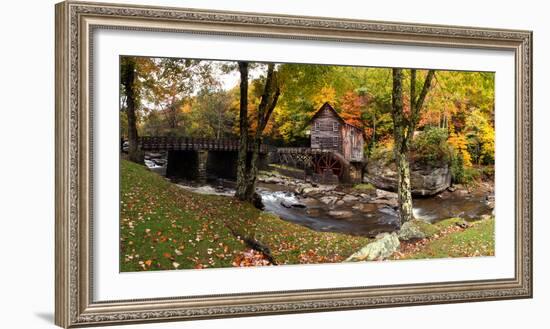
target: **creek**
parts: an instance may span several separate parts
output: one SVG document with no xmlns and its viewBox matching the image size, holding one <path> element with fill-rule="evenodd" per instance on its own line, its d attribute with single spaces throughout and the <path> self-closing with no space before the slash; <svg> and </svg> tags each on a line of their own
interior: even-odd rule
<svg viewBox="0 0 550 329">
<path fill-rule="evenodd" d="M 383 232 L 391 232 L 398 229 L 398 218 L 396 210 L 390 205 L 378 202 L 375 198 L 364 198 L 355 196 L 355 200 L 328 204 L 322 201 L 323 196 L 304 196 L 296 193 L 292 187 L 283 185 L 266 183 L 258 183 L 258 192 L 261 196 L 265 207 L 264 211 L 272 213 L 284 220 L 304 226 L 317 231 L 335 232 L 354 235 L 371 237 Z M 427 198 L 414 198 L 413 203 L 414 217 L 432 223 L 451 217 L 460 217 L 469 221 L 477 220 L 485 215 L 490 215 L 492 211 L 487 202 L 487 195 L 483 193 L 451 193 L 447 191 L 442 194 Z M 194 186 L 187 183 L 177 183 L 181 188 L 197 193 L 230 196 L 234 195 L 233 182 L 219 180 L 210 185 Z M 341 200 L 345 199 L 346 195 L 351 195 L 344 192 L 331 191 L 323 194 L 328 195 L 338 195 Z"/>
</svg>

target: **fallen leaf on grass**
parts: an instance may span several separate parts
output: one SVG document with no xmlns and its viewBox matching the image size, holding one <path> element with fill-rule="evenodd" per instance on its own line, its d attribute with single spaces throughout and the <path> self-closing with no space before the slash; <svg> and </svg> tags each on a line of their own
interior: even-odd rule
<svg viewBox="0 0 550 329">
<path fill-rule="evenodd" d="M 264 254 L 255 250 L 251 249 L 246 249 L 248 250 L 243 251 L 236 255 L 232 263 L 233 266 L 238 267 L 261 266 L 267 266 L 272 265 Z"/>
</svg>

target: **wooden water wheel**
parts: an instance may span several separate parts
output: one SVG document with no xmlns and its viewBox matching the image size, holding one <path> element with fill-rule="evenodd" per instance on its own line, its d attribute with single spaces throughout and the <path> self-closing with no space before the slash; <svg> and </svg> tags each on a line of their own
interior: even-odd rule
<svg viewBox="0 0 550 329">
<path fill-rule="evenodd" d="M 335 156 L 331 153 L 327 152 L 328 153 L 317 154 L 313 159 L 314 169 L 316 173 L 321 174 L 328 172 L 340 177 L 343 175 L 344 166 L 340 159 Z"/>
</svg>

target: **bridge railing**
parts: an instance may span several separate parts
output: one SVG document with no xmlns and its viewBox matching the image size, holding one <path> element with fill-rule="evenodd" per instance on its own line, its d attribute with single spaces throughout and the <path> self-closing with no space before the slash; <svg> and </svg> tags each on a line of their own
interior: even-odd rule
<svg viewBox="0 0 550 329">
<path fill-rule="evenodd" d="M 138 144 L 141 149 L 146 151 L 171 150 L 203 150 L 226 151 L 237 151 L 239 148 L 239 141 L 234 139 L 218 139 L 204 138 L 184 137 L 162 136 L 143 136 L 138 139 Z M 262 144 L 259 150 L 263 153 L 268 153 L 268 145 Z M 253 150 L 253 146 L 249 145 L 247 150 L 252 151 Z"/>
<path fill-rule="evenodd" d="M 316 149 L 304 147 L 279 147 L 281 148 L 277 148 L 277 152 L 283 154 L 315 154 L 334 153 L 339 153 L 338 151 L 330 149 Z"/>
</svg>

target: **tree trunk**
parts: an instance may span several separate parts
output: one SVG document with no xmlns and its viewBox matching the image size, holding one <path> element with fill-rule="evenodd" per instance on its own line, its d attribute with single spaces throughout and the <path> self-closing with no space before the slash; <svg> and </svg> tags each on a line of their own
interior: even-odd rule
<svg viewBox="0 0 550 329">
<path fill-rule="evenodd" d="M 239 127 L 240 137 L 238 154 L 237 175 L 236 197 L 241 200 L 246 200 L 246 195 L 248 176 L 247 160 L 248 138 L 248 62 L 238 62 L 241 80 L 240 83 L 240 100 L 239 123 Z"/>
<path fill-rule="evenodd" d="M 393 69 L 392 109 L 392 118 L 394 129 L 394 157 L 398 175 L 397 180 L 397 188 L 400 222 L 401 225 L 406 222 L 413 219 L 412 206 L 412 197 L 410 187 L 410 173 L 407 155 L 408 151 L 408 134 L 405 130 L 407 126 L 403 110 L 403 75 L 401 69 Z"/>
<path fill-rule="evenodd" d="M 262 142 L 262 138 L 255 138 L 253 142 L 253 149 L 252 156 L 248 178 L 245 194 L 245 198 L 250 201 L 253 201 L 256 190 L 257 177 L 259 170 L 259 165 L 260 147 Z"/>
<path fill-rule="evenodd" d="M 399 209 L 401 224 L 414 218 L 413 212 L 410 177 L 410 173 L 409 162 L 407 157 L 407 153 L 401 152 L 395 153 L 396 161 L 397 172 L 398 176 L 397 178 L 398 184 L 397 189 Z"/>
<path fill-rule="evenodd" d="M 140 151 L 138 147 L 138 139 L 136 111 L 135 73 L 136 69 L 135 60 L 131 59 L 126 59 L 126 64 L 123 73 L 124 73 L 122 82 L 126 93 L 126 103 L 127 109 L 126 109 L 128 124 L 128 139 L 129 145 L 128 150 L 129 160 L 138 163 L 143 163 L 143 159 Z"/>
<path fill-rule="evenodd" d="M 401 225 L 413 218 L 410 176 L 410 165 L 408 160 L 409 146 L 410 142 L 413 138 L 416 127 L 420 118 L 420 113 L 427 94 L 431 86 L 431 82 L 435 74 L 435 70 L 429 70 L 420 93 L 417 98 L 416 81 L 416 70 L 411 68 L 410 73 L 411 80 L 410 85 L 410 113 L 408 119 L 405 115 L 403 105 L 403 74 L 402 69 L 392 69 L 393 80 L 392 97 L 392 118 L 394 129 L 394 157 L 398 175 L 397 180 L 397 184 L 400 222 Z"/>
<path fill-rule="evenodd" d="M 257 113 L 257 126 L 254 137 L 253 144 L 253 150 L 248 177 L 246 192 L 246 199 L 256 204 L 257 197 L 255 197 L 257 177 L 259 170 L 260 148 L 261 148 L 263 132 L 277 103 L 280 93 L 280 89 L 275 87 L 274 64 L 269 64 L 264 89 Z"/>
</svg>

